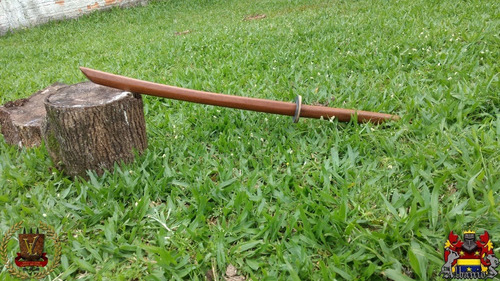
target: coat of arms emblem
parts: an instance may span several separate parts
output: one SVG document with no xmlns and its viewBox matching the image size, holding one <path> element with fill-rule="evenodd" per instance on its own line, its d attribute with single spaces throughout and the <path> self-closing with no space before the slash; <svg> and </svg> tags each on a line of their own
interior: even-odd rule
<svg viewBox="0 0 500 281">
<path fill-rule="evenodd" d="M 30 233 L 26 233 L 26 229 L 24 229 L 24 233 L 18 235 L 18 239 L 19 243 L 20 251 L 15 259 L 15 264 L 19 267 L 33 266 L 36 267 L 44 267 L 48 264 L 48 259 L 43 251 L 44 249 L 45 234 L 40 234 L 38 228 L 35 235 L 30 229 Z"/>
<path fill-rule="evenodd" d="M 9 242 L 14 235 L 23 228 L 22 221 L 12 226 L 5 234 L 0 241 L 0 263 L 4 264 L 5 268 L 12 276 L 24 279 L 40 279 L 50 275 L 59 264 L 61 253 L 61 244 L 58 235 L 52 227 L 42 222 L 41 221 L 34 234 L 31 228 L 27 234 L 26 227 L 22 232 L 18 234 L 19 251 L 15 251 L 18 255 L 13 259 L 7 254 L 16 248 L 9 249 Z M 49 240 L 49 250 L 50 254 L 44 251 L 45 242 Z"/>
<path fill-rule="evenodd" d="M 486 230 L 482 235 L 479 235 L 479 240 L 476 240 L 476 231 L 463 231 L 463 241 L 458 238 L 460 237 L 451 231 L 445 244 L 444 260 L 445 262 L 439 274 L 444 278 L 449 279 L 455 278 L 458 279 L 483 279 L 495 277 L 498 273 L 496 270 L 499 264 L 499 259 L 494 255 L 493 246 L 488 233 Z"/>
</svg>

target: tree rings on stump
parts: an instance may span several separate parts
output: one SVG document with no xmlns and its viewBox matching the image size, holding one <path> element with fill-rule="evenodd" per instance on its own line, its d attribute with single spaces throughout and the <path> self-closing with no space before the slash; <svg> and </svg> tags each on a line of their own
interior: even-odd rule
<svg viewBox="0 0 500 281">
<path fill-rule="evenodd" d="M 142 99 L 140 95 L 122 91 L 88 82 L 84 82 L 63 88 L 48 97 L 45 102 L 46 118 L 43 128 L 43 135 L 47 150 L 53 161 L 69 175 L 74 176 L 86 176 L 86 170 L 93 170 L 100 174 L 105 170 L 113 170 L 114 163 L 131 162 L 134 158 L 135 152 L 141 153 L 147 148 L 147 141 Z"/>
</svg>

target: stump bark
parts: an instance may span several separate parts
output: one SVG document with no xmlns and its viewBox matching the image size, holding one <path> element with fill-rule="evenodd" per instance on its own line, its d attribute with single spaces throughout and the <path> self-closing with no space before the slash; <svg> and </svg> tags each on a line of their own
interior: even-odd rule
<svg viewBox="0 0 500 281">
<path fill-rule="evenodd" d="M 41 131 L 41 126 L 46 114 L 44 105 L 44 101 L 47 97 L 66 85 L 61 83 L 55 83 L 50 86 L 42 90 L 35 93 L 28 98 L 7 102 L 5 105 L 0 107 L 0 122 L 1 132 L 4 136 L 5 141 L 12 145 L 16 145 L 20 147 L 30 147 L 39 146 L 42 140 Z"/>
<path fill-rule="evenodd" d="M 135 153 L 141 153 L 147 148 L 147 141 L 142 99 L 140 95 L 122 91 L 88 82 L 84 82 L 63 88 L 48 97 L 45 102 L 45 106 L 47 114 L 43 127 L 43 136 L 48 152 L 54 163 L 65 171 L 68 175 L 85 177 L 87 170 L 93 170 L 100 175 L 106 170 L 112 171 L 115 163 L 130 162 L 134 159 Z"/>
</svg>

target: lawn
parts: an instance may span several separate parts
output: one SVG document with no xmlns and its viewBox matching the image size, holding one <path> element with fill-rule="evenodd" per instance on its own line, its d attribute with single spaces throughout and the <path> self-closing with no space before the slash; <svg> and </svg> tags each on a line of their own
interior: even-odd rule
<svg viewBox="0 0 500 281">
<path fill-rule="evenodd" d="M 194 89 L 252 97 L 291 101 L 300 93 L 305 103 L 399 114 L 402 120 L 382 125 L 347 123 L 302 118 L 296 125 L 287 117 L 202 105 L 144 96 L 149 147 L 136 161 L 99 176 L 89 172 L 89 179 L 71 179 L 55 169 L 44 147 L 20 150 L 0 140 L 0 235 L 19 221 L 37 227 L 39 220 L 54 227 L 61 237 L 62 249 L 61 263 L 47 280 L 222 280 L 230 263 L 248 280 L 411 280 L 435 280 L 443 264 L 444 244 L 451 230 L 461 235 L 463 230 L 489 231 L 495 247 L 500 247 L 500 35 L 500 5 L 497 1 L 363 0 L 268 1 L 264 0 L 196 1 L 151 1 L 148 6 L 94 13 L 76 20 L 55 22 L 0 37 L 0 103 L 25 97 L 57 81 L 70 84 L 86 80 L 77 67 L 84 66 L 150 81 Z M 13 258 L 18 246 L 13 238 L 7 250 Z M 14 280 L 3 267 L 0 280 Z M 46 249 L 51 257 L 54 242 L 46 241 Z"/>
</svg>

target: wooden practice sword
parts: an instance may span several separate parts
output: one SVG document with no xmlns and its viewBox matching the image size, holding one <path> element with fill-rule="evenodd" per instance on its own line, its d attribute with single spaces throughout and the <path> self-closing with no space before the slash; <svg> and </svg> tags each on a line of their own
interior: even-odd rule
<svg viewBox="0 0 500 281">
<path fill-rule="evenodd" d="M 334 118 L 344 122 L 349 122 L 353 116 L 357 115 L 358 122 L 366 122 L 379 123 L 390 120 L 399 120 L 400 116 L 381 113 L 364 111 L 349 109 L 336 108 L 321 106 L 303 105 L 301 95 L 297 96 L 295 103 L 221 94 L 195 90 L 176 87 L 136 79 L 109 73 L 84 67 L 79 67 L 86 77 L 94 83 L 131 92 L 161 97 L 198 103 L 240 109 L 292 116 L 295 123 L 300 117 L 313 118 L 322 118 L 327 119 Z"/>
</svg>

